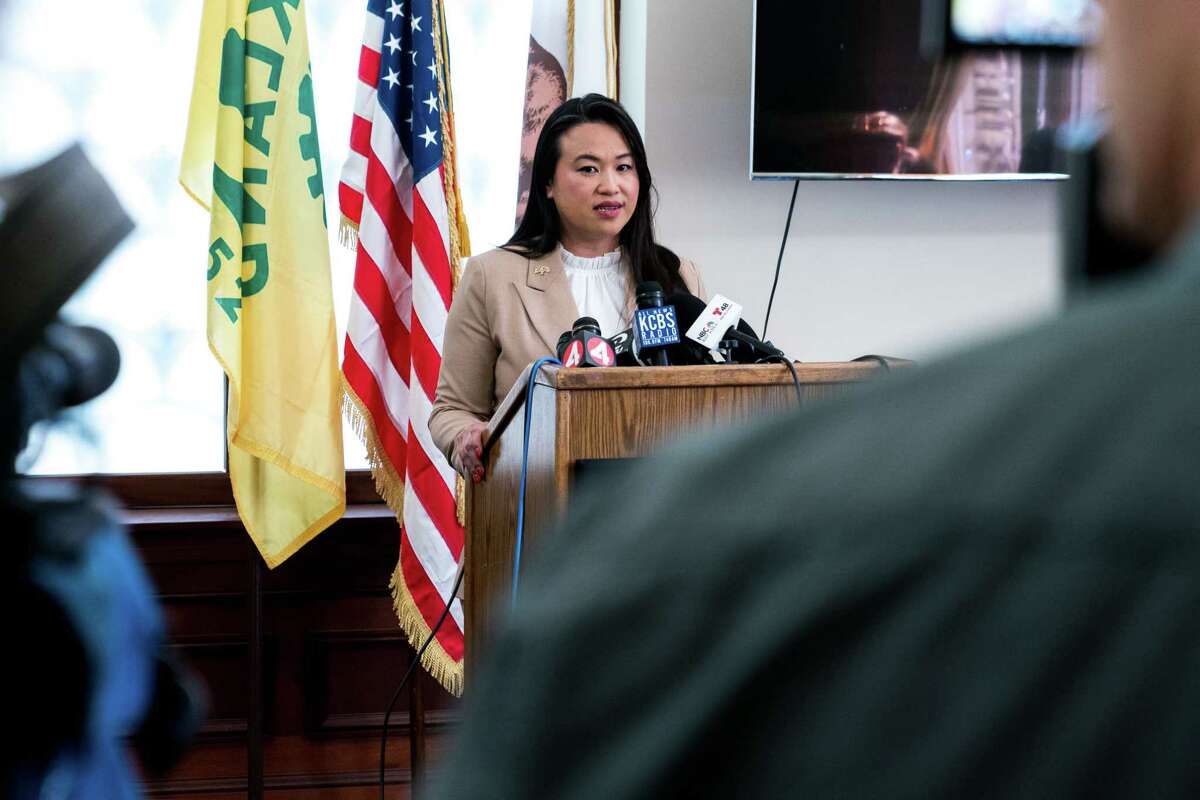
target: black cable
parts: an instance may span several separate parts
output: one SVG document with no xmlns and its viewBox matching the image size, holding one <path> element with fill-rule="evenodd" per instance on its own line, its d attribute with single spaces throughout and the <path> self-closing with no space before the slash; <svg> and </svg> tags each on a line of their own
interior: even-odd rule
<svg viewBox="0 0 1200 800">
<path fill-rule="evenodd" d="M 874 362 L 880 366 L 884 372 L 891 372 L 891 366 L 886 357 L 874 354 L 868 354 L 853 359 L 854 362 Z"/>
<path fill-rule="evenodd" d="M 790 230 L 799 183 L 799 179 L 795 179 L 794 186 L 789 206 L 786 223 L 774 277 L 767 308 L 761 337 L 763 341 L 767 341 L 767 330 L 780 275 L 782 262 Z"/>
<path fill-rule="evenodd" d="M 424 653 L 434 638 L 449 613 L 460 588 L 465 569 L 460 569 L 450 594 L 450 598 L 442 613 L 417 653 L 388 704 L 384 719 L 381 740 L 379 772 L 380 800 L 385 800 L 385 763 L 387 735 L 390 717 L 395 704 L 414 671 L 419 664 Z"/>
<path fill-rule="evenodd" d="M 803 406 L 803 398 L 801 386 L 796 369 L 791 359 L 783 355 L 773 355 L 760 359 L 760 362 L 778 362 L 783 364 L 787 367 L 791 374 L 797 398 L 798 406 Z"/>
</svg>

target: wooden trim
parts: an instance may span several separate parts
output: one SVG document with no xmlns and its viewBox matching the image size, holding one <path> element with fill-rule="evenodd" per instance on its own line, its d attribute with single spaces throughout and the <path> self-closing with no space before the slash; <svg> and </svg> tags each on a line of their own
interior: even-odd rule
<svg viewBox="0 0 1200 800">
<path fill-rule="evenodd" d="M 263 788 L 268 792 L 284 790 L 329 789 L 368 787 L 378 785 L 379 776 L 377 771 L 265 776 Z M 246 794 L 248 787 L 245 777 L 207 778 L 152 780 L 145 781 L 143 788 L 148 797 L 174 797 L 194 795 Z M 412 781 L 411 770 L 404 768 L 387 768 L 385 772 L 385 785 L 410 785 Z"/>
<path fill-rule="evenodd" d="M 538 377 L 538 385 L 554 389 L 583 389 L 680 388 L 789 385 L 793 382 L 791 374 L 783 364 L 674 366 L 664 367 L 624 367 L 609 369 L 566 369 L 554 364 L 543 366 Z M 886 373 L 887 369 L 874 362 L 794 362 L 797 376 L 802 384 L 833 384 L 862 382 Z M 492 448 L 523 407 L 530 376 L 528 367 L 519 377 L 489 421 L 484 440 L 484 463 Z M 895 361 L 892 366 L 901 366 L 910 362 Z"/>
<path fill-rule="evenodd" d="M 248 653 L 249 643 L 245 636 L 206 636 L 177 637 L 170 642 L 169 648 L 184 663 L 188 663 L 202 654 L 225 653 L 240 655 Z M 244 716 L 222 718 L 208 717 L 202 723 L 196 737 L 197 743 L 227 740 L 240 741 L 244 739 L 249 729 L 249 719 Z"/>
<path fill-rule="evenodd" d="M 241 522 L 236 509 L 232 506 L 169 506 L 158 508 L 128 508 L 122 512 L 122 519 L 127 525 L 145 530 L 160 528 L 202 525 L 206 527 L 241 528 Z M 383 502 L 349 505 L 341 520 L 365 520 L 394 518 L 395 514 Z"/>
<path fill-rule="evenodd" d="M 335 713 L 328 709 L 329 689 L 336 679 L 330 668 L 335 653 L 356 647 L 400 649 L 412 655 L 413 648 L 398 627 L 389 629 L 329 630 L 312 631 L 307 634 L 303 645 L 305 665 L 304 678 L 306 695 L 310 700 L 305 721 L 305 734 L 311 738 L 368 731 L 375 735 L 381 730 L 385 716 L 383 711 L 373 712 Z M 413 738 L 418 734 L 423 740 L 426 723 L 438 727 L 445 727 L 457 722 L 459 715 L 455 712 L 437 710 L 426 712 L 423 707 L 424 695 L 422 688 L 425 683 L 418 672 L 410 683 L 410 704 L 406 718 L 392 717 L 388 728 L 398 736 Z M 419 774 L 417 762 L 413 761 L 413 770 Z"/>
<path fill-rule="evenodd" d="M 787 385 L 792 383 L 792 375 L 783 364 L 761 364 L 757 365 L 710 365 L 655 367 L 634 367 L 604 370 L 596 369 L 564 369 L 556 367 L 547 367 L 544 373 L 548 382 L 558 389 L 605 389 L 774 385 Z M 873 363 L 794 363 L 801 383 L 828 383 L 857 382 L 866 380 L 882 372 L 882 368 Z"/>
<path fill-rule="evenodd" d="M 172 473 L 116 474 L 76 476 L 53 476 L 29 478 L 40 481 L 66 481 L 104 490 L 115 496 L 126 509 L 233 507 L 234 502 L 228 476 L 225 472 L 206 472 L 202 473 Z M 382 504 L 369 470 L 347 470 L 346 474 L 347 506 Z"/>
<path fill-rule="evenodd" d="M 321 720 L 319 728 L 314 728 L 309 735 L 313 737 L 327 736 L 366 731 L 377 738 L 381 731 L 385 715 L 384 711 L 358 714 L 329 714 Z M 461 721 L 461 714 L 442 710 L 429 710 L 422 713 L 414 707 L 407 720 L 403 715 L 398 722 L 395 712 L 389 722 L 389 742 L 412 736 L 415 727 L 453 729 Z M 421 700 L 424 701 L 424 693 L 420 693 Z"/>
</svg>

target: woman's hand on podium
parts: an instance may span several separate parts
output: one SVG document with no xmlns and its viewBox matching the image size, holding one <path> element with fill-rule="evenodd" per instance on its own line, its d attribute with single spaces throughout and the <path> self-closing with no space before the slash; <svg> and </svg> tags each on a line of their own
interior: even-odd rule
<svg viewBox="0 0 1200 800">
<path fill-rule="evenodd" d="M 455 470 L 466 479 L 479 483 L 485 478 L 485 471 L 482 462 L 482 439 L 487 427 L 485 422 L 479 421 L 470 424 L 456 435 L 452 452 L 452 465 Z"/>
</svg>

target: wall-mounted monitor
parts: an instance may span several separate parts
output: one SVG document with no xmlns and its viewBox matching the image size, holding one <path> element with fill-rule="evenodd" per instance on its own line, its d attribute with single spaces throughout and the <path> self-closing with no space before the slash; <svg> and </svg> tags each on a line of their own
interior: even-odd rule
<svg viewBox="0 0 1200 800">
<path fill-rule="evenodd" d="M 967 51 L 953 59 L 927 60 L 921 50 L 922 0 L 755 0 L 752 93 L 751 178 L 844 178 L 978 180 L 1050 179 L 1065 177 L 1062 165 L 1055 161 L 1053 143 L 1059 128 L 1102 110 L 1102 85 L 1093 58 L 1082 50 L 1055 54 L 1044 51 L 1012 49 Z"/>
</svg>

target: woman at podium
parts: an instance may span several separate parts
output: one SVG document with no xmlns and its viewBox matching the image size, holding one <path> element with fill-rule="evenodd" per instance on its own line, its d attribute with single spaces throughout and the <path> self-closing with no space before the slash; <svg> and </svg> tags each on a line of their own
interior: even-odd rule
<svg viewBox="0 0 1200 800">
<path fill-rule="evenodd" d="M 654 240 L 651 204 L 652 182 L 642 137 L 622 105 L 596 93 L 565 101 L 547 119 L 538 140 L 533 160 L 529 203 L 519 226 L 507 244 L 469 260 L 447 318 L 443 361 L 429 426 L 434 441 L 461 475 L 476 482 L 483 480 L 482 437 L 489 417 L 530 362 L 554 355 L 557 338 L 581 316 L 596 318 L 606 338 L 629 327 L 634 313 L 634 289 L 643 281 L 657 281 L 667 294 L 683 289 L 703 299 L 705 292 L 697 267 Z"/>
</svg>

